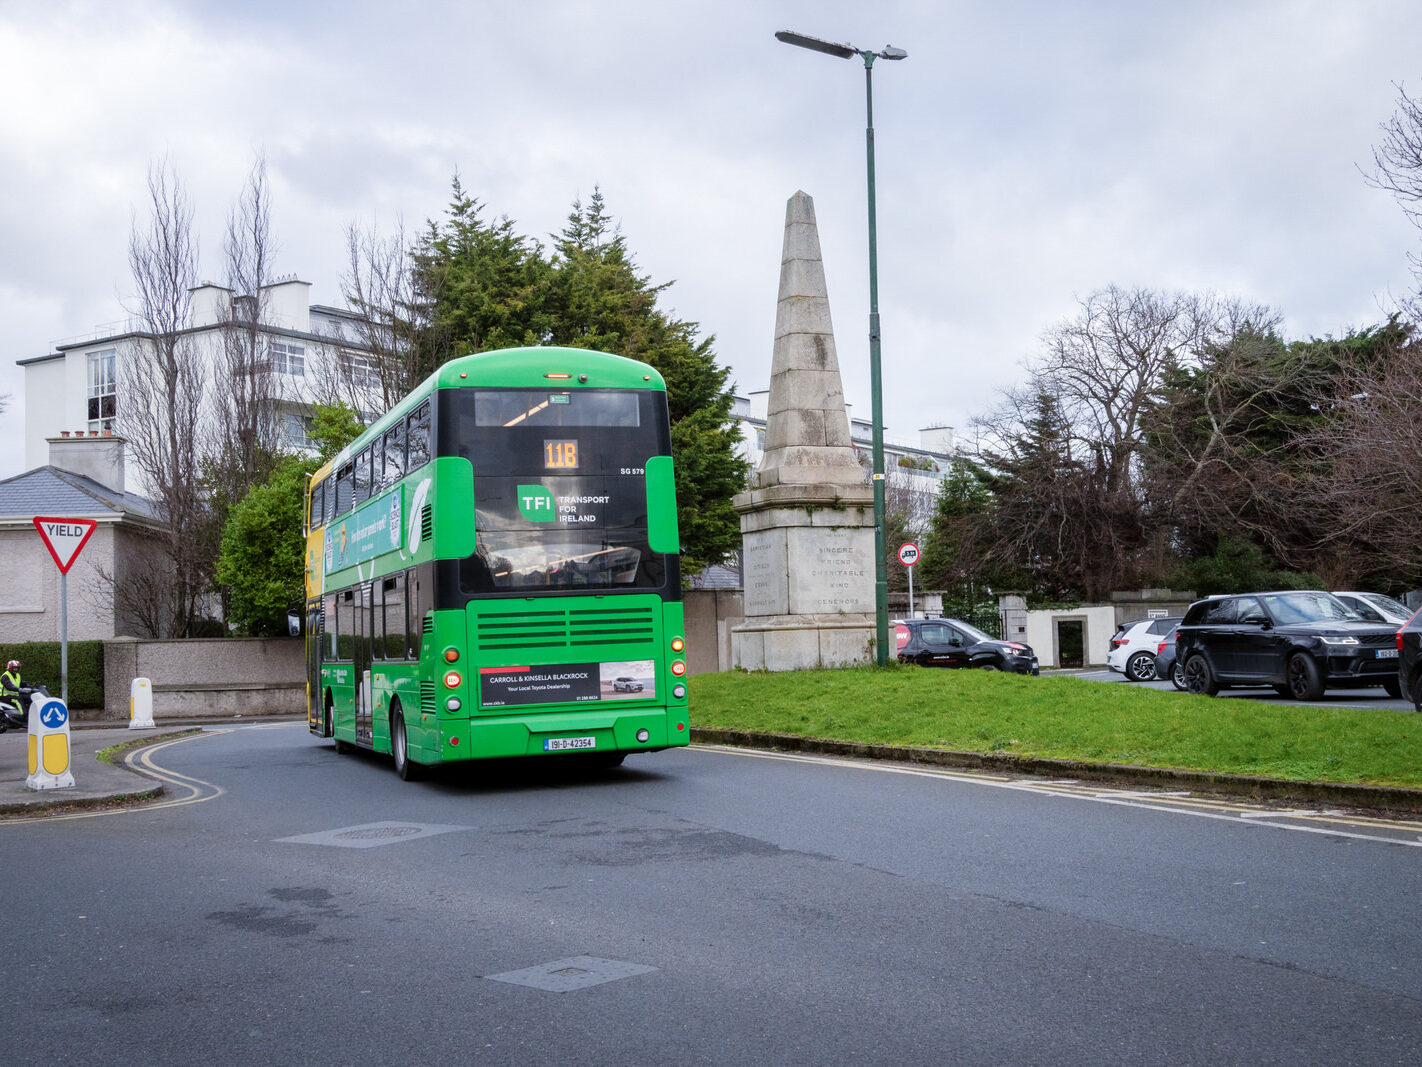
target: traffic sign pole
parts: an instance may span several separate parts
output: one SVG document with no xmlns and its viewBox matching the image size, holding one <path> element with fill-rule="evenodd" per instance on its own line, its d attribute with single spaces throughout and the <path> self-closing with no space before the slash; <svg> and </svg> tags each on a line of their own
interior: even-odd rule
<svg viewBox="0 0 1422 1067">
<path fill-rule="evenodd" d="M 97 526 L 97 520 L 76 518 L 35 516 L 32 521 L 60 571 L 61 700 L 67 705 L 68 658 L 67 653 L 67 574 Z"/>
<path fill-rule="evenodd" d="M 906 542 L 899 547 L 897 555 L 900 562 L 908 570 L 908 591 L 909 595 L 908 614 L 910 618 L 914 617 L 913 569 L 919 558 L 920 552 L 918 545 L 912 542 Z"/>
</svg>

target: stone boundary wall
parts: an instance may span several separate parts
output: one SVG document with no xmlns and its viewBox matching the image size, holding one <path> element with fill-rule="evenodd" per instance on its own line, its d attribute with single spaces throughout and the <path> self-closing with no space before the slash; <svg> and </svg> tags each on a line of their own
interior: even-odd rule
<svg viewBox="0 0 1422 1067">
<path fill-rule="evenodd" d="M 166 718 L 305 713 L 305 652 L 302 638 L 237 638 L 158 640 L 118 638 L 105 642 L 104 720 L 129 720 L 132 681 L 147 676 L 151 685 L 155 716 Z M 687 591 L 684 604 L 689 674 L 714 672 L 730 668 L 730 628 L 742 618 L 740 590 Z"/>
<path fill-rule="evenodd" d="M 132 681 L 147 676 L 151 684 L 155 717 L 172 718 L 241 715 L 304 714 L 305 710 L 305 643 L 299 638 L 240 638 L 156 640 L 121 638 L 105 642 L 105 706 L 103 716 L 106 720 L 128 720 Z"/>
</svg>

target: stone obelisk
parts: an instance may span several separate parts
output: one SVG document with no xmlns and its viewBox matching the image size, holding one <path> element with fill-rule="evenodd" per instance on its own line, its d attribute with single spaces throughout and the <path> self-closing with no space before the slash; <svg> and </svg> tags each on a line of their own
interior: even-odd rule
<svg viewBox="0 0 1422 1067">
<path fill-rule="evenodd" d="M 844 400 L 812 198 L 799 191 L 788 201 L 779 289 L 764 454 L 746 492 L 734 498 L 744 541 L 744 620 L 731 631 L 733 664 L 747 669 L 792 670 L 871 661 L 875 628 L 873 493 L 865 471 L 855 457 Z"/>
</svg>

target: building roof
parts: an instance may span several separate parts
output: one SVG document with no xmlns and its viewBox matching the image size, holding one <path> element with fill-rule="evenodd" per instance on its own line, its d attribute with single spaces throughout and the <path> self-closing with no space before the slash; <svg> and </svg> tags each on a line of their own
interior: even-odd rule
<svg viewBox="0 0 1422 1067">
<path fill-rule="evenodd" d="M 107 487 L 92 479 L 54 466 L 43 466 L 0 481 L 0 519 L 31 518 L 37 515 L 60 515 L 78 517 L 107 517 L 128 518 L 147 523 L 160 522 L 155 508 L 147 498 Z"/>
</svg>

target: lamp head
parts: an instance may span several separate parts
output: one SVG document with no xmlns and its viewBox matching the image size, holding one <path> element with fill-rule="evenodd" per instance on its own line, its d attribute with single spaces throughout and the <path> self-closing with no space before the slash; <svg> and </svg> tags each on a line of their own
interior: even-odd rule
<svg viewBox="0 0 1422 1067">
<path fill-rule="evenodd" d="M 821 39 L 789 31 L 777 31 L 774 35 L 776 39 L 785 43 L 831 55 L 840 58 L 848 58 L 858 55 L 858 51 L 851 46 L 825 41 Z"/>
</svg>

